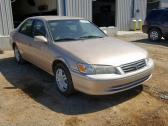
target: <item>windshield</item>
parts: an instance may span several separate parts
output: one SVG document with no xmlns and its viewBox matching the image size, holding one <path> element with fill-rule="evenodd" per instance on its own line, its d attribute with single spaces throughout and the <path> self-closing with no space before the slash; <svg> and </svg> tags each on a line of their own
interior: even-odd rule
<svg viewBox="0 0 168 126">
<path fill-rule="evenodd" d="M 50 31 L 51 31 L 52 36 L 54 40 L 55 41 L 68 41 L 84 39 L 85 39 L 102 38 L 106 36 L 101 30 L 91 23 L 89 21 L 85 20 L 53 20 L 55 21 L 50 21 L 48 22 Z"/>
</svg>

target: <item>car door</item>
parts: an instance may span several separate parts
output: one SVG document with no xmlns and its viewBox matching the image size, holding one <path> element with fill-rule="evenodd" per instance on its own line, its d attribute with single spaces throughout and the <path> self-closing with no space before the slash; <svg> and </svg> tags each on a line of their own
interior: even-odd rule
<svg viewBox="0 0 168 126">
<path fill-rule="evenodd" d="M 163 20 L 162 18 L 163 22 L 162 23 L 163 29 L 163 34 L 168 35 L 168 12 L 163 16 Z"/>
<path fill-rule="evenodd" d="M 29 61 L 31 61 L 31 57 L 30 53 L 31 49 L 30 51 L 30 46 L 33 41 L 33 35 L 32 31 L 33 21 L 32 19 L 29 19 L 27 20 L 22 24 L 18 30 L 18 32 L 15 37 L 16 42 L 21 54 L 23 58 Z"/>
<path fill-rule="evenodd" d="M 36 19 L 33 24 L 33 34 L 34 40 L 32 44 L 31 45 L 31 49 L 32 51 L 30 52 L 33 58 L 33 63 L 44 70 L 50 73 L 51 71 L 51 67 L 53 59 L 52 53 L 53 55 L 51 48 L 48 35 L 47 30 L 43 21 L 41 20 Z M 35 36 L 43 36 L 49 41 L 47 42 L 37 41 L 35 40 Z"/>
</svg>

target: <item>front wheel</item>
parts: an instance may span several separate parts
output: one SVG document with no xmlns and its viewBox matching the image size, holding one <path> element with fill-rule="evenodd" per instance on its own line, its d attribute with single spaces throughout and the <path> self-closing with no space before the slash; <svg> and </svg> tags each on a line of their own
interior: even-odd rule
<svg viewBox="0 0 168 126">
<path fill-rule="evenodd" d="M 64 95 L 67 96 L 72 95 L 70 94 L 74 93 L 74 88 L 72 80 L 71 75 L 68 69 L 64 64 L 60 63 L 56 65 L 55 68 L 55 75 L 56 85 L 59 92 Z"/>
<path fill-rule="evenodd" d="M 162 36 L 162 34 L 160 30 L 158 29 L 153 28 L 153 29 L 150 30 L 148 34 L 148 36 L 149 40 L 154 41 L 156 41 L 161 40 Z"/>
<path fill-rule="evenodd" d="M 24 62 L 24 60 L 23 60 L 19 50 L 17 46 L 14 46 L 14 52 L 15 58 L 17 63 L 20 64 Z"/>
<path fill-rule="evenodd" d="M 168 36 L 165 36 L 164 39 L 167 40 L 168 40 Z"/>
</svg>

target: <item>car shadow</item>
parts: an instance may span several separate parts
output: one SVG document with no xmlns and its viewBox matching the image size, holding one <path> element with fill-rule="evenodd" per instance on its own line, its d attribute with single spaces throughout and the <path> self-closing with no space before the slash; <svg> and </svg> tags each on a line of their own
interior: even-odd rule
<svg viewBox="0 0 168 126">
<path fill-rule="evenodd" d="M 77 93 L 69 97 L 65 97 L 60 94 L 56 89 L 56 87 L 54 81 L 54 77 L 53 77 L 47 73 L 41 70 L 35 66 L 29 63 L 27 63 L 23 65 L 19 65 L 15 62 L 14 58 L 7 58 L 5 59 L 0 59 L 0 71 L 2 75 L 6 78 L 8 82 L 10 82 L 11 86 L 9 86 L 3 87 L 3 90 L 12 90 L 19 89 L 21 90 L 30 97 L 40 104 L 41 104 L 46 107 L 53 111 L 61 113 L 68 115 L 76 115 L 90 113 L 99 111 L 115 106 L 133 98 L 137 96 L 143 90 L 142 86 L 120 93 L 112 95 L 104 96 L 92 96 L 86 95 L 82 93 Z"/>
<path fill-rule="evenodd" d="M 156 42 L 153 42 L 148 39 L 137 39 L 139 40 L 132 41 L 130 42 L 135 42 L 142 43 L 155 45 L 168 46 L 168 40 L 166 40 L 162 39 Z"/>
</svg>

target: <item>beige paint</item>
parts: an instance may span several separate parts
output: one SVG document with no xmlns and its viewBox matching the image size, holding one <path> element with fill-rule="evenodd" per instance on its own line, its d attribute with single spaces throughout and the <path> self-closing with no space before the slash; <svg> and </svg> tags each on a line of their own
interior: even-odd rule
<svg viewBox="0 0 168 126">
<path fill-rule="evenodd" d="M 11 34 L 12 42 L 15 42 L 17 46 L 18 46 L 23 58 L 34 64 L 44 70 L 53 75 L 54 75 L 54 71 L 52 71 L 53 63 L 57 60 L 61 60 L 68 68 L 72 76 L 73 85 L 75 89 L 83 92 L 88 94 L 99 95 L 107 94 L 111 94 L 123 91 L 135 87 L 139 85 L 150 78 L 154 64 L 152 59 L 149 59 L 147 51 L 130 43 L 126 42 L 113 38 L 109 37 L 93 39 L 75 41 L 61 42 L 54 43 L 50 37 L 48 37 L 48 43 L 44 42 L 37 42 L 32 38 L 17 32 L 18 29 Z M 79 72 L 77 68 L 77 63 L 93 64 L 100 65 L 109 65 L 115 67 L 119 72 L 119 74 L 102 74 L 88 75 L 84 75 Z M 144 59 L 146 64 L 144 67 L 128 73 L 123 73 L 122 66 Z M 47 16 L 45 17 L 32 17 L 32 19 L 37 19 L 41 20 L 45 22 L 48 20 L 58 20 L 79 19 L 81 18 L 63 17 Z"/>
</svg>

